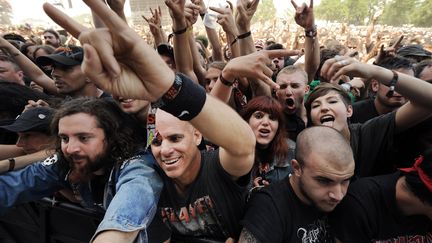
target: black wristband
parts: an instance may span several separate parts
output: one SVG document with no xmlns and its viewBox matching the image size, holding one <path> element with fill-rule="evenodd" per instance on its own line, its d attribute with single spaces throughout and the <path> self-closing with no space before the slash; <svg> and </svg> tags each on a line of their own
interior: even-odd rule
<svg viewBox="0 0 432 243">
<path fill-rule="evenodd" d="M 237 42 L 238 38 L 235 38 L 230 44 L 230 46 L 232 46 Z"/>
<path fill-rule="evenodd" d="M 205 103 L 206 99 L 206 93 L 204 89 L 200 86 L 196 84 L 186 76 L 183 74 L 177 73 L 173 84 L 170 88 L 159 100 L 154 103 L 152 103 L 152 107 L 160 108 L 165 111 L 175 116 L 181 120 L 188 121 L 192 119 L 200 113 Z"/>
<path fill-rule="evenodd" d="M 390 70 L 393 72 L 393 77 L 388 86 L 389 86 L 389 90 L 386 94 L 387 97 L 392 97 L 394 93 L 395 89 L 395 86 L 398 81 L 398 76 L 397 72 L 394 71 L 394 70 Z"/>
<path fill-rule="evenodd" d="M 13 171 L 15 167 L 15 158 L 8 158 L 9 162 L 9 165 L 8 172 L 11 171 Z"/>
<path fill-rule="evenodd" d="M 175 35 L 180 35 L 186 32 L 188 28 L 189 27 L 186 27 L 183 29 L 175 31 L 173 30 L 172 34 Z"/>
<path fill-rule="evenodd" d="M 243 39 L 248 37 L 251 36 L 251 31 L 249 31 L 240 35 L 238 35 L 236 39 Z"/>
<path fill-rule="evenodd" d="M 227 80 L 224 78 L 223 79 L 222 73 L 222 71 L 219 77 L 219 79 L 221 82 L 223 84 L 230 87 L 231 86 L 232 86 L 234 82 L 231 82 Z"/>
</svg>

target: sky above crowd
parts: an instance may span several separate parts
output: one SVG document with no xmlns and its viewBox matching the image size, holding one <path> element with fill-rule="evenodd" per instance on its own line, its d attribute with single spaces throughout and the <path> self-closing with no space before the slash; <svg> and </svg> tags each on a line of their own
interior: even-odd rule
<svg viewBox="0 0 432 243">
<path fill-rule="evenodd" d="M 49 3 L 62 2 L 64 4 L 66 13 L 72 16 L 76 16 L 81 14 L 90 13 L 88 8 L 82 1 L 78 0 L 72 0 L 73 8 L 68 8 L 68 0 L 8 0 L 12 7 L 13 11 L 13 24 L 22 24 L 25 20 L 32 19 L 37 19 L 42 21 L 48 24 L 52 23 L 43 11 L 42 6 L 44 2 L 51 2 Z M 279 14 L 281 14 L 287 9 L 292 8 L 290 0 L 273 0 L 274 3 Z M 130 8 L 126 7 L 125 11 L 127 16 L 131 15 L 130 14 Z M 294 0 L 299 4 L 304 1 L 309 3 L 309 0 Z M 129 6 L 129 0 L 126 1 L 126 6 Z M 315 0 L 315 5 L 321 1 Z M 212 1 L 216 1 L 214 0 L 205 0 L 205 2 Z M 163 2 L 163 0 L 160 1 Z"/>
</svg>

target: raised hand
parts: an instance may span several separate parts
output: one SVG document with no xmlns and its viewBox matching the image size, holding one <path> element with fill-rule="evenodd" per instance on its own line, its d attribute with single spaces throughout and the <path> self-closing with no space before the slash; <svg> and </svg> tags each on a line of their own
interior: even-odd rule
<svg viewBox="0 0 432 243">
<path fill-rule="evenodd" d="M 313 0 L 310 0 L 309 8 L 304 2 L 302 5 L 298 6 L 295 2 L 294 0 L 290 0 L 295 9 L 295 16 L 294 18 L 297 24 L 302 27 L 306 30 L 310 30 L 314 28 L 315 24 L 314 20 L 313 5 Z"/>
<path fill-rule="evenodd" d="M 205 4 L 203 0 L 191 0 L 192 3 L 198 6 L 199 6 L 199 14 L 202 15 L 206 13 L 207 11 L 206 5 Z"/>
<path fill-rule="evenodd" d="M 377 56 L 375 60 L 375 63 L 379 63 L 384 59 L 388 57 L 392 57 L 396 56 L 396 54 L 397 50 L 401 47 L 401 43 L 404 37 L 404 35 L 401 35 L 399 38 L 392 46 L 385 48 L 383 44 L 381 46 Z"/>
<path fill-rule="evenodd" d="M 185 0 L 165 0 L 165 4 L 168 6 L 170 15 L 171 17 L 172 18 L 176 20 L 181 20 L 184 18 L 185 14 L 184 15 L 185 4 Z"/>
<path fill-rule="evenodd" d="M 197 22 L 198 16 L 200 12 L 200 6 L 193 3 L 186 3 L 185 6 L 185 15 L 187 26 L 191 26 Z"/>
<path fill-rule="evenodd" d="M 337 56 L 328 60 L 323 64 L 321 71 L 321 76 L 330 82 L 333 83 L 339 80 L 343 74 L 352 77 L 359 77 L 367 79 L 372 78 L 374 69 L 376 66 L 363 63 L 359 62 L 354 58 L 342 56 Z"/>
<path fill-rule="evenodd" d="M 154 10 L 151 8 L 149 8 L 150 11 L 152 15 L 150 18 L 146 18 L 146 17 L 142 15 L 142 17 L 148 24 L 150 28 L 150 30 L 153 35 L 157 34 L 159 30 L 161 27 L 161 22 L 162 16 L 160 6 L 158 6 L 158 8 Z"/>
<path fill-rule="evenodd" d="M 224 31 L 228 34 L 230 34 L 237 37 L 238 33 L 237 28 L 234 20 L 233 11 L 232 13 L 233 6 L 231 2 L 227 1 L 229 5 L 229 7 L 224 8 L 210 7 L 210 9 L 218 13 L 217 20 L 216 22 L 221 25 Z"/>
<path fill-rule="evenodd" d="M 102 20 L 107 28 L 92 30 L 87 29 L 53 6 L 47 3 L 43 5 L 44 9 L 48 16 L 79 40 L 83 44 L 84 52 L 84 60 L 82 66 L 83 72 L 100 88 L 114 95 L 130 98 L 145 99 L 151 101 L 155 101 L 159 98 L 167 91 L 174 81 L 174 74 L 170 69 L 163 61 L 153 48 L 149 47 L 143 39 L 136 33 L 115 13 L 99 0 L 83 0 Z"/>
<path fill-rule="evenodd" d="M 257 9 L 259 2 L 259 0 L 251 0 L 253 1 L 247 0 L 238 0 L 237 3 L 237 12 L 235 16 L 237 26 L 238 26 L 239 30 L 243 32 L 245 31 L 249 31 L 251 20 L 255 13 Z"/>
<path fill-rule="evenodd" d="M 237 78 L 242 78 L 242 77 L 255 79 L 260 80 L 264 82 L 274 89 L 279 89 L 279 85 L 272 81 L 271 77 L 272 77 L 273 72 L 270 67 L 271 67 L 273 58 L 282 57 L 297 55 L 298 53 L 297 51 L 287 50 L 281 49 L 279 50 L 265 50 L 253 53 L 245 56 L 241 56 L 233 59 L 229 62 L 223 70 L 223 77 L 228 80 L 233 80 Z"/>
</svg>

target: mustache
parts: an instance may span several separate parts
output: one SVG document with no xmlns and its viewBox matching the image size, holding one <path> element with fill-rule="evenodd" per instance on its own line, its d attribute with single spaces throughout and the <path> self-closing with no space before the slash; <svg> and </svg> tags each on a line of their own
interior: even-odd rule
<svg viewBox="0 0 432 243">
<path fill-rule="evenodd" d="M 115 163 L 115 159 L 105 153 L 96 156 L 93 160 L 86 156 L 75 154 L 64 156 L 68 162 L 71 172 L 69 180 L 77 182 L 82 181 L 80 182 L 91 180 L 93 173 L 103 168 L 105 171 L 109 171 Z M 73 160 L 86 160 L 86 162 L 82 167 L 77 167 Z"/>
</svg>

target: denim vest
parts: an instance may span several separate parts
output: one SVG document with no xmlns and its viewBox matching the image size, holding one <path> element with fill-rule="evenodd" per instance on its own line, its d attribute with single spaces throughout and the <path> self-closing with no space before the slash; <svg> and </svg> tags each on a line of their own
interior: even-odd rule
<svg viewBox="0 0 432 243">
<path fill-rule="evenodd" d="M 96 211 L 106 211 L 102 221 L 99 225 L 92 239 L 99 233 L 106 230 L 116 230 L 126 232 L 131 232 L 141 230 L 134 242 L 147 242 L 147 234 L 146 230 L 153 218 L 156 211 L 158 201 L 163 184 L 159 176 L 154 169 L 156 162 L 150 153 L 144 152 L 124 161 L 122 164 L 114 166 L 110 173 L 109 178 L 105 186 L 103 205 L 98 205 L 94 202 L 88 182 L 70 185 L 66 177 L 61 178 L 59 166 L 57 162 L 58 159 L 56 155 L 50 157 L 41 162 L 38 162 L 28 166 L 23 169 L 0 175 L 0 215 L 15 204 L 37 200 L 46 196 L 50 196 L 55 192 L 63 188 L 69 188 L 73 190 L 75 194 L 81 198 L 81 205 L 88 209 Z"/>
</svg>

